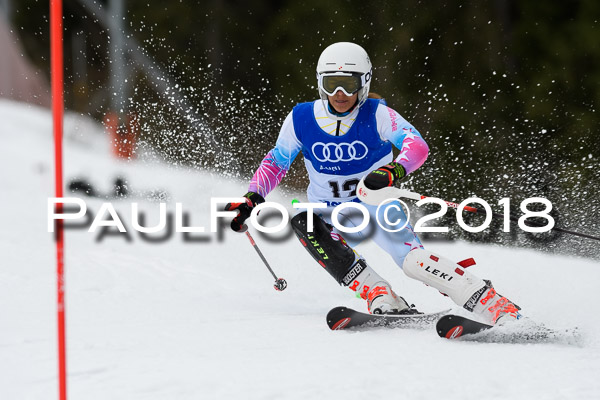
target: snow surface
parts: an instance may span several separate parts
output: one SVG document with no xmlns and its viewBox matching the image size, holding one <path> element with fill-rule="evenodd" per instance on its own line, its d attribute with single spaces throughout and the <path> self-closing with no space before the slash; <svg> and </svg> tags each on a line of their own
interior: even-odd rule
<svg viewBox="0 0 600 400">
<path fill-rule="evenodd" d="M 346 289 L 338 286 L 310 257 L 292 235 L 277 242 L 254 236 L 275 271 L 290 284 L 284 292 L 274 291 L 272 278 L 244 236 L 224 229 L 221 234 L 194 234 L 195 242 L 185 242 L 181 233 L 158 243 L 145 242 L 131 227 L 131 202 L 138 202 L 151 225 L 158 221 L 158 204 L 141 196 L 112 201 L 130 232 L 130 242 L 122 236 L 105 236 L 99 241 L 97 233 L 70 229 L 66 235 L 66 264 L 68 391 L 71 399 L 374 399 L 599 399 L 600 387 L 600 317 L 596 309 L 600 266 L 598 262 L 511 248 L 463 243 L 426 243 L 427 247 L 456 260 L 474 256 L 479 263 L 471 271 L 494 281 L 496 288 L 522 306 L 525 315 L 556 328 L 579 327 L 584 338 L 577 344 L 517 344 L 450 341 L 440 339 L 433 330 L 329 331 L 324 318 L 331 307 L 344 304 L 363 311 L 367 306 Z M 51 115 L 45 110 L 0 99 L 0 189 L 2 205 L 0 209 L 0 399 L 49 399 L 58 397 L 57 365 L 55 249 L 51 234 L 47 232 L 47 199 L 54 196 Z M 238 196 L 246 190 L 247 182 L 227 180 L 218 175 L 142 161 L 124 162 L 111 158 L 107 139 L 101 128 L 83 117 L 68 115 L 65 121 L 65 181 L 82 176 L 107 193 L 116 175 L 124 176 L 138 193 L 162 189 L 169 193 L 168 210 L 173 213 L 176 201 L 191 215 L 191 225 L 209 227 L 210 197 Z M 372 266 L 392 283 L 396 291 L 426 312 L 456 306 L 436 291 L 406 277 L 384 253 L 368 242 L 358 248 Z M 269 199 L 289 205 L 292 197 L 277 190 Z M 97 213 L 103 200 L 85 198 L 89 210 Z"/>
</svg>

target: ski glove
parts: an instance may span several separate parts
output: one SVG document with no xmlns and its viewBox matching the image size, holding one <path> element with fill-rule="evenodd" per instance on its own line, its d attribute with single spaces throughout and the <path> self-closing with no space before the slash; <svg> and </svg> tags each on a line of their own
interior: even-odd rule
<svg viewBox="0 0 600 400">
<path fill-rule="evenodd" d="M 239 211 L 239 214 L 232 220 L 231 225 L 232 230 L 238 232 L 243 231 L 244 223 L 251 213 L 253 208 L 257 205 L 261 203 L 265 202 L 264 198 L 257 193 L 253 192 L 248 192 L 243 196 L 247 200 L 243 203 L 228 203 L 225 207 L 225 211 Z"/>
<path fill-rule="evenodd" d="M 369 173 L 365 178 L 364 183 L 367 188 L 372 190 L 376 190 L 391 186 L 397 186 L 406 175 L 406 170 L 402 165 L 396 162 L 391 162 Z"/>
</svg>

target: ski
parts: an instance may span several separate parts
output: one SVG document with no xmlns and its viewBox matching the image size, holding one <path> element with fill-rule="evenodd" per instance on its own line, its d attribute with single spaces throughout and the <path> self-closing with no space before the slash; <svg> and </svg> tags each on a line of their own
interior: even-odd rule
<svg viewBox="0 0 600 400">
<path fill-rule="evenodd" d="M 535 322 L 527 318 L 522 318 L 517 321 L 507 323 L 507 324 L 494 326 L 483 323 L 461 316 L 449 314 L 441 317 L 436 324 L 436 329 L 439 336 L 443 338 L 452 339 L 459 339 L 469 341 L 493 343 L 550 343 L 580 346 L 583 342 L 583 337 L 577 328 L 567 328 L 562 330 L 550 328 L 540 323 Z"/>
<path fill-rule="evenodd" d="M 401 315 L 385 314 L 370 314 L 357 311 L 343 306 L 333 308 L 329 311 L 326 318 L 328 326 L 332 330 L 342 330 L 354 328 L 371 328 L 376 327 L 399 328 L 425 329 L 430 327 L 442 316 L 451 310 L 446 310 L 434 313 L 424 314 L 405 314 Z"/>
<path fill-rule="evenodd" d="M 450 339 L 454 339 L 466 335 L 473 334 L 492 328 L 493 326 L 475 321 L 461 316 L 453 315 L 444 315 L 437 321 L 436 328 L 437 332 L 440 337 Z"/>
</svg>

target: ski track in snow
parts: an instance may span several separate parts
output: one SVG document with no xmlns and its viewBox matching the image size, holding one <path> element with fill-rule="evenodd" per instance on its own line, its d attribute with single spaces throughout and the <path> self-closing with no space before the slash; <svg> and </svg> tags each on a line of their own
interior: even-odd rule
<svg viewBox="0 0 600 400">
<path fill-rule="evenodd" d="M 329 331 L 324 318 L 329 309 L 340 304 L 365 311 L 365 303 L 337 285 L 311 258 L 294 237 L 276 244 L 256 234 L 256 240 L 275 272 L 289 281 L 285 292 L 274 291 L 272 278 L 244 236 L 226 230 L 221 241 L 206 233 L 207 242 L 185 243 L 179 233 L 161 244 L 144 243 L 132 229 L 130 241 L 111 235 L 98 242 L 97 235 L 80 229 L 66 231 L 67 362 L 70 399 L 308 399 L 336 398 L 461 399 L 595 399 L 600 391 L 599 318 L 595 308 L 600 271 L 599 262 L 526 250 L 464 243 L 426 243 L 426 247 L 457 260 L 475 256 L 474 273 L 492 280 L 500 292 L 517 302 L 529 318 L 557 329 L 579 328 L 582 338 L 578 343 L 524 344 L 442 340 L 433 331 L 405 330 Z M 0 243 L 0 399 L 46 399 L 57 397 L 56 288 L 54 243 L 47 229 L 47 198 L 54 196 L 52 137 L 50 111 L 0 99 L 1 140 L 0 157 L 2 205 Z M 171 195 L 166 209 L 174 213 L 174 203 L 181 201 L 193 224 L 209 227 L 209 197 L 240 196 L 248 183 L 232 181 L 208 172 L 184 170 L 144 161 L 128 162 L 112 160 L 103 130 L 85 118 L 69 115 L 65 122 L 65 184 L 71 177 L 86 177 L 102 191 L 108 191 L 116 175 L 124 175 L 136 191 L 164 189 Z M 392 283 L 396 291 L 426 313 L 455 306 L 432 289 L 407 278 L 385 254 L 367 242 L 358 248 L 372 266 Z M 158 204 L 141 199 L 112 200 L 127 228 L 131 229 L 131 202 L 136 201 L 148 216 L 148 226 L 158 221 Z M 277 190 L 269 199 L 290 205 L 290 199 Z M 97 213 L 101 200 L 85 199 L 89 209 Z"/>
</svg>

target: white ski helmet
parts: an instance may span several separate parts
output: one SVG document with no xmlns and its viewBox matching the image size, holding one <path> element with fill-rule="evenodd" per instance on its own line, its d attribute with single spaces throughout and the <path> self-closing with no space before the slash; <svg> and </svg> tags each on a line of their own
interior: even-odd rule
<svg viewBox="0 0 600 400">
<path fill-rule="evenodd" d="M 345 117 L 332 114 L 328 105 L 328 95 L 332 96 L 336 91 L 341 90 L 348 96 L 358 92 L 358 96 L 356 109 L 360 108 L 364 103 L 368 97 L 372 73 L 372 66 L 367 53 L 361 46 L 350 42 L 338 42 L 327 47 L 320 55 L 317 66 L 317 74 L 319 94 L 323 102 L 323 106 L 326 112 L 331 118 L 339 120 Z"/>
</svg>

